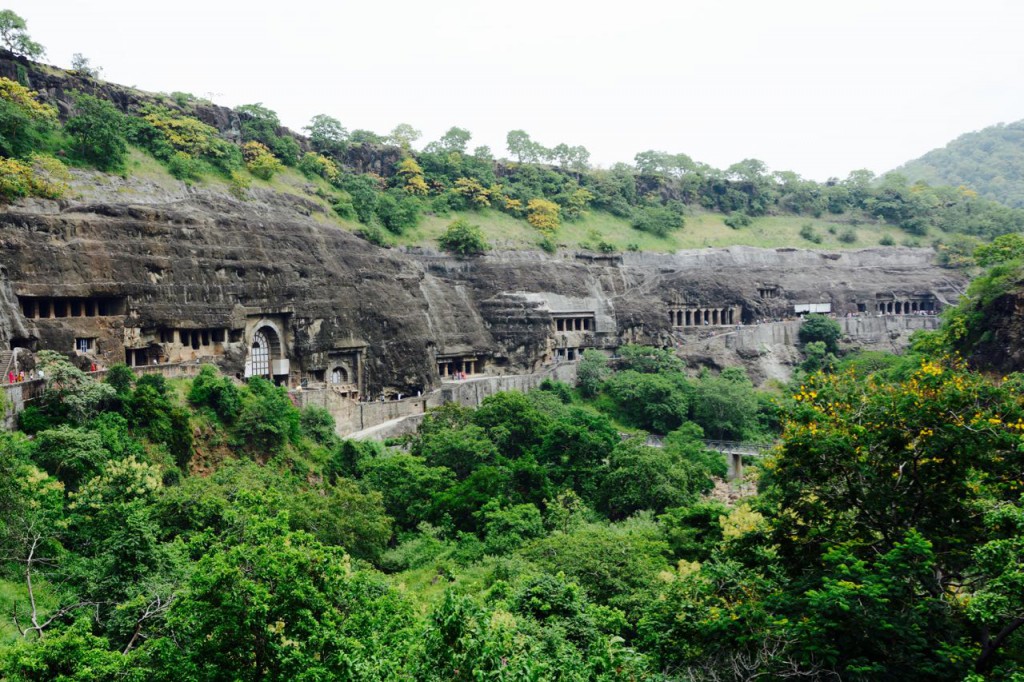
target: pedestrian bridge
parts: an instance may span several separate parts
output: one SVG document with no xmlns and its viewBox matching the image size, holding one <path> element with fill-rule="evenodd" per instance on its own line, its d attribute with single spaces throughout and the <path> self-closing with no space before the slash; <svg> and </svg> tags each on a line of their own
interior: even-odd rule
<svg viewBox="0 0 1024 682">
<path fill-rule="evenodd" d="M 719 452 L 726 456 L 728 467 L 727 479 L 732 480 L 742 477 L 743 457 L 749 457 L 759 458 L 766 456 L 770 450 L 774 447 L 775 443 L 769 442 L 736 441 L 716 439 L 707 439 L 702 442 L 708 450 Z M 646 440 L 646 444 L 653 447 L 662 447 L 664 440 L 663 436 L 649 435 Z"/>
<path fill-rule="evenodd" d="M 704 440 L 705 448 L 726 455 L 728 466 L 728 479 L 732 480 L 742 477 L 743 457 L 764 457 L 774 445 L 773 443 L 766 443 L 720 440 Z"/>
</svg>

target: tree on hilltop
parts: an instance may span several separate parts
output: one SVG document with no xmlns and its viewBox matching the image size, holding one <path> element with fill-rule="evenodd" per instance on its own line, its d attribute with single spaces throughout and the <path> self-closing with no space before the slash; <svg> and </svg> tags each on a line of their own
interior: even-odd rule
<svg viewBox="0 0 1024 682">
<path fill-rule="evenodd" d="M 12 10 L 1 10 L 0 15 L 0 43 L 13 54 L 37 60 L 45 56 L 45 48 L 30 38 L 26 31 L 26 21 Z"/>
</svg>

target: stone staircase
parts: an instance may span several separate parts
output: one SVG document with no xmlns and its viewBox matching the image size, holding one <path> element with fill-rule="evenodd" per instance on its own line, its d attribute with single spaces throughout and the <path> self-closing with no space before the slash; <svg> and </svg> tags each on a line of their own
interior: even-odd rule
<svg viewBox="0 0 1024 682">
<path fill-rule="evenodd" d="M 7 380 L 8 373 L 14 369 L 13 358 L 14 352 L 10 350 L 0 350 L 0 370 L 2 370 L 0 377 L 3 381 Z"/>
</svg>

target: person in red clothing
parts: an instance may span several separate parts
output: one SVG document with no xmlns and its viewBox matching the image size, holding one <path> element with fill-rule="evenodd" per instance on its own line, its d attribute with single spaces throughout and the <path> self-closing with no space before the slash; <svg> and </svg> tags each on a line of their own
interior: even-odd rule
<svg viewBox="0 0 1024 682">
<path fill-rule="evenodd" d="M 9 383 L 12 384 L 16 382 L 16 377 L 14 372 L 10 371 L 8 376 L 9 380 Z"/>
</svg>

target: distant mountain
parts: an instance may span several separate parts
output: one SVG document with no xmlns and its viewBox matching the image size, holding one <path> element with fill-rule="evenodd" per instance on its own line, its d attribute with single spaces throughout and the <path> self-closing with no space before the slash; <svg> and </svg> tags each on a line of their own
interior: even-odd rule
<svg viewBox="0 0 1024 682">
<path fill-rule="evenodd" d="M 942 148 L 933 150 L 918 159 L 909 162 L 895 170 L 912 181 L 925 181 L 932 185 L 967 186 L 985 197 L 1015 207 L 1024 207 L 1024 120 L 1008 124 L 1000 124 L 962 135 Z"/>
</svg>

